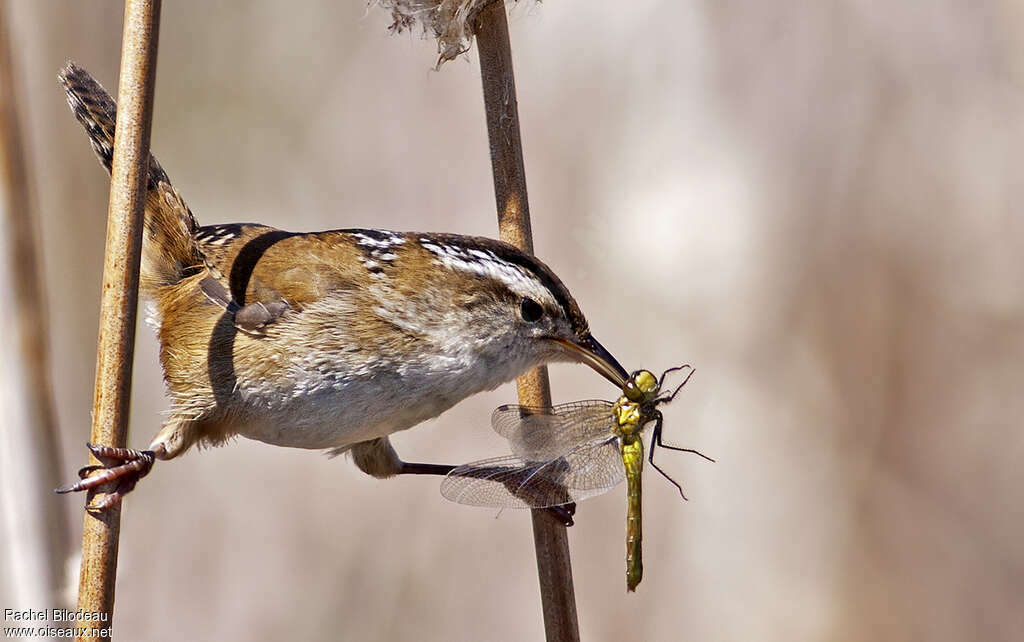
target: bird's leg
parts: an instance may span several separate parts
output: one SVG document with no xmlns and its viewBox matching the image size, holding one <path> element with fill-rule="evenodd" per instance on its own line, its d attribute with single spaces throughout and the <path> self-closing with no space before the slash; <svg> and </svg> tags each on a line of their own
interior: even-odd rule
<svg viewBox="0 0 1024 642">
<path fill-rule="evenodd" d="M 446 476 L 457 467 L 450 465 L 419 463 L 400 461 L 398 469 L 395 474 L 433 475 Z"/>
<path fill-rule="evenodd" d="M 397 474 L 439 475 L 444 476 L 451 474 L 456 467 L 448 465 L 415 463 L 401 461 Z M 566 527 L 574 525 L 573 517 L 576 507 L 575 503 L 568 500 L 565 504 L 541 508 Z M 475 472 L 479 473 L 490 474 L 501 471 L 500 467 L 486 468 Z M 518 496 L 521 495 L 518 489 L 509 487 L 510 492 Z M 531 503 L 528 497 L 521 497 L 526 503 Z"/>
<path fill-rule="evenodd" d="M 357 443 L 351 449 L 354 462 L 362 471 L 375 477 L 382 478 L 406 474 L 448 476 L 457 466 L 447 465 L 407 462 L 400 460 L 388 438 L 384 437 L 369 441 Z M 573 515 L 575 511 L 575 504 L 570 501 L 563 505 L 546 507 L 544 509 L 566 527 L 573 525 Z M 510 492 L 516 495 L 516 490 L 510 488 Z M 523 498 L 529 503 L 529 498 Z"/>
</svg>

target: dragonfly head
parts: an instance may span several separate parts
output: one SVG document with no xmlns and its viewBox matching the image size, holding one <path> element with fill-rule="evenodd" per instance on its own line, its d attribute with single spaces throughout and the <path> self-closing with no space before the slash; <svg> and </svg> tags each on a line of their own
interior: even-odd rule
<svg viewBox="0 0 1024 642">
<path fill-rule="evenodd" d="M 627 399 L 635 403 L 645 403 L 655 399 L 660 388 L 659 382 L 653 373 L 647 370 L 638 370 L 633 373 L 623 386 L 623 392 Z"/>
</svg>

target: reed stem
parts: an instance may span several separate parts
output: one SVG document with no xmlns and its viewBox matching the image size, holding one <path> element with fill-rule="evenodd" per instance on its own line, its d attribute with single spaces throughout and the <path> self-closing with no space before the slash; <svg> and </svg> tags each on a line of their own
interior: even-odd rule
<svg viewBox="0 0 1024 642">
<path fill-rule="evenodd" d="M 145 200 L 161 0 L 126 0 L 125 7 L 118 98 L 118 115 L 115 134 L 102 291 L 91 441 L 95 444 L 125 448 L 127 436 Z M 119 504 L 106 510 L 86 513 L 84 519 L 78 609 L 85 613 L 106 615 L 105 621 L 83 626 L 94 628 L 78 635 L 75 640 L 111 639 L 121 510 Z M 92 503 L 94 493 L 90 491 L 88 501 Z"/>
<path fill-rule="evenodd" d="M 516 95 L 506 11 L 504 1 L 496 0 L 481 8 L 475 18 L 475 33 L 479 52 L 485 108 L 492 165 L 500 239 L 533 254 L 533 246 Z M 570 556 L 566 528 L 546 511 L 534 509 L 531 514 L 546 636 L 547 641 L 579 641 L 579 634 Z M 547 369 L 541 366 L 516 379 L 520 404 L 534 406 L 551 406 L 551 397 Z"/>
</svg>

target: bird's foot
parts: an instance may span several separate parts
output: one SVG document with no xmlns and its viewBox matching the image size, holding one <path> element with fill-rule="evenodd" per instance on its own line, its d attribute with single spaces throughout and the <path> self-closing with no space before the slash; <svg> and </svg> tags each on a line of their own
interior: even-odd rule
<svg viewBox="0 0 1024 642">
<path fill-rule="evenodd" d="M 546 507 L 543 510 L 560 522 L 564 527 L 571 527 L 574 523 L 573 516 L 576 509 L 576 505 L 573 501 L 563 505 Z"/>
<path fill-rule="evenodd" d="M 96 504 L 87 506 L 87 510 L 103 511 L 114 506 L 135 487 L 136 483 L 150 471 L 155 461 L 155 453 L 150 450 L 138 450 L 100 446 L 87 443 L 87 447 L 96 458 L 102 461 L 104 465 L 93 465 L 84 467 L 77 472 L 82 480 L 68 487 L 56 489 L 58 494 L 91 490 L 108 483 L 116 483 L 111 493 Z"/>
</svg>

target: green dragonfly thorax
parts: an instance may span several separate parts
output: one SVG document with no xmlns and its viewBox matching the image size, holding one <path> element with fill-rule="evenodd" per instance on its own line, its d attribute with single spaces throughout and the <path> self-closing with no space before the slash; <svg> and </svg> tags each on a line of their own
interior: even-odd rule
<svg viewBox="0 0 1024 642">
<path fill-rule="evenodd" d="M 620 437 L 630 437 L 638 434 L 646 424 L 656 418 L 655 401 L 660 388 L 658 380 L 650 371 L 644 370 L 636 371 L 623 387 L 623 395 L 617 400 L 612 409 L 615 419 L 615 424 L 613 431 Z"/>
</svg>

